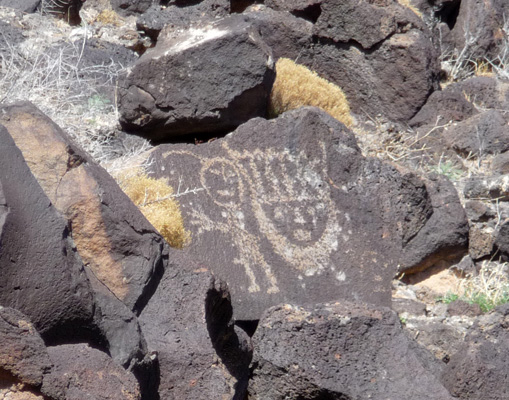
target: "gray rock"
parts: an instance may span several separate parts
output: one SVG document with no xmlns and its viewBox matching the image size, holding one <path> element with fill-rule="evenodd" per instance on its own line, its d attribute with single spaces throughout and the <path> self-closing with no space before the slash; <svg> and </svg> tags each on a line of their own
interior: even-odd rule
<svg viewBox="0 0 509 400">
<path fill-rule="evenodd" d="M 53 365 L 52 371 L 44 376 L 43 384 L 41 389 L 42 393 L 56 400 L 77 400 L 90 399 L 105 400 L 109 399 L 130 400 L 137 400 L 141 398 L 137 381 L 132 374 L 114 363 L 105 353 L 90 347 L 86 344 L 74 344 L 51 347 L 47 349 Z"/>
<path fill-rule="evenodd" d="M 491 169 L 495 174 L 505 175 L 509 174 L 509 151 L 498 155 L 492 160 Z"/>
<path fill-rule="evenodd" d="M 392 301 L 391 307 L 394 311 L 398 313 L 398 314 L 407 313 L 411 315 L 422 316 L 426 315 L 426 304 L 416 300 L 401 298 L 393 298 Z"/>
<path fill-rule="evenodd" d="M 77 338 L 86 339 L 91 329 L 93 312 L 93 296 L 80 259 L 70 235 L 68 223 L 54 207 L 32 174 L 21 152 L 15 145 L 7 129 L 0 124 L 0 177 L 4 198 L 3 203 L 8 205 L 8 213 L 3 215 L 4 221 L 0 239 L 0 304 L 10 307 L 15 307 L 28 316 L 45 340 L 49 342 L 61 340 L 66 335 Z"/>
<path fill-rule="evenodd" d="M 500 252 L 504 259 L 509 259 L 509 220 L 502 223 L 499 229 L 495 239 L 495 243 L 494 243 L 496 247 Z"/>
<path fill-rule="evenodd" d="M 482 310 L 478 304 L 470 304 L 464 301 L 460 300 L 456 300 L 448 304 L 447 311 L 448 316 L 465 316 L 474 317 L 482 314 Z"/>
<path fill-rule="evenodd" d="M 110 3 L 113 9 L 120 14 L 126 16 L 140 14 L 148 10 L 151 5 L 160 2 L 157 0 L 110 0 Z"/>
<path fill-rule="evenodd" d="M 144 31 L 152 40 L 157 41 L 159 34 L 164 27 L 172 29 L 187 29 L 194 25 L 198 24 L 218 18 L 228 16 L 230 11 L 230 1 L 226 0 L 204 0 L 196 2 L 190 2 L 174 1 L 163 7 L 157 5 L 153 5 L 142 14 L 137 20 L 137 25 L 138 29 Z"/>
<path fill-rule="evenodd" d="M 0 7 L 7 7 L 19 10 L 26 13 L 31 13 L 35 12 L 40 5 L 41 0 L 0 0 Z"/>
<path fill-rule="evenodd" d="M 43 341 L 28 318 L 18 311 L 11 308 L 0 306 L 0 342 L 3 344 L 0 347 L 0 382 L 5 383 L 11 381 L 13 382 L 18 381 L 24 384 L 34 387 L 41 387 L 43 380 L 43 375 L 49 372 L 52 365 Z"/>
<path fill-rule="evenodd" d="M 444 125 L 451 121 L 461 121 L 478 113 L 473 104 L 466 99 L 460 88 L 453 84 L 442 91 L 436 91 L 432 93 L 424 106 L 419 111 L 409 122 L 410 126 L 416 128 L 423 126 L 427 126 L 432 127 L 436 125 Z"/>
<path fill-rule="evenodd" d="M 448 145 L 463 156 L 467 156 L 482 157 L 488 154 L 497 154 L 509 150 L 509 126 L 501 114 L 495 110 L 489 110 L 479 114 L 445 128 L 441 133 Z"/>
<path fill-rule="evenodd" d="M 481 318 L 479 320 L 465 339 L 464 343 L 451 358 L 445 369 L 441 379 L 443 384 L 455 398 L 463 400 L 484 400 L 488 398 L 492 400 L 502 400 L 507 399 L 509 395 L 507 371 L 509 367 L 509 335 L 507 329 L 507 321 L 499 313 L 493 313 L 489 318 L 488 324 L 484 324 Z"/>
<path fill-rule="evenodd" d="M 243 398 L 248 375 L 251 352 L 247 339 L 234 329 L 232 318 L 232 311 L 227 288 L 207 271 L 207 264 L 195 263 L 182 252 L 170 253 L 170 264 L 157 290 L 139 318 L 150 351 L 157 355 L 160 370 L 159 397 L 163 399 L 202 399 Z"/>
<path fill-rule="evenodd" d="M 266 115 L 268 98 L 275 75 L 270 50 L 251 25 L 240 15 L 233 16 L 199 28 L 193 28 L 171 37 L 172 31 L 166 39 L 162 32 L 155 49 L 143 55 L 120 85 L 119 96 L 120 122 L 125 129 L 156 140 L 166 139 L 180 135 L 204 132 L 222 132 L 235 129 L 240 124 L 254 117 Z"/>
<path fill-rule="evenodd" d="M 269 400 L 326 398 L 331 399 L 407 399 L 410 394 L 413 399 L 453 399 L 432 373 L 437 372 L 430 356 L 409 339 L 402 330 L 397 315 L 387 308 L 367 306 L 355 303 L 343 302 L 310 307 L 298 307 L 290 305 L 283 305 L 272 308 L 265 313 L 254 336 L 253 374 L 249 386 L 249 398 Z"/>
<path fill-rule="evenodd" d="M 308 107 L 288 112 L 273 120 L 253 119 L 226 137 L 201 146 L 183 145 L 160 145 L 152 154 L 153 159 L 152 172 L 156 178 L 165 177 L 173 187 L 197 189 L 179 198 L 186 226 L 192 231 L 192 241 L 187 250 L 198 260 L 209 266 L 214 274 L 227 282 L 232 295 L 235 319 L 257 320 L 265 308 L 287 301 L 298 304 L 334 300 L 341 298 L 390 305 L 390 287 L 398 265 L 404 260 L 406 271 L 436 259 L 432 251 L 439 251 L 444 256 L 458 244 L 453 239 L 462 237 L 458 233 L 458 225 L 463 228 L 459 202 L 447 184 L 438 180 L 432 188 L 434 195 L 430 199 L 427 186 L 413 174 L 402 175 L 392 167 L 377 160 L 363 158 L 352 133 L 336 120 L 317 108 Z M 433 239 L 432 243 L 425 242 L 428 235 Z M 440 235 L 432 233 L 437 228 L 441 230 Z"/>
<path fill-rule="evenodd" d="M 493 253 L 493 249 L 495 238 L 493 233 L 484 229 L 480 226 L 475 225 L 470 227 L 469 238 L 469 254 L 473 260 L 478 260 L 484 257 L 488 256 Z"/>
</svg>

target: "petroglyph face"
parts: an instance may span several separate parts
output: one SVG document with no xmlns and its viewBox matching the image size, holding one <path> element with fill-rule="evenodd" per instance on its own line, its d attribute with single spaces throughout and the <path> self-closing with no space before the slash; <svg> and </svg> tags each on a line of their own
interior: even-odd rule
<svg viewBox="0 0 509 400">
<path fill-rule="evenodd" d="M 289 267 L 298 269 L 306 276 L 320 274 L 331 265 L 330 255 L 338 249 L 338 240 L 349 240 L 349 231 L 339 224 L 348 224 L 346 216 L 341 215 L 331 197 L 329 184 L 325 181 L 326 161 L 325 143 L 320 145 L 320 156 L 310 160 L 302 153 L 293 154 L 288 151 L 278 151 L 271 149 L 248 151 L 234 151 L 224 141 L 222 146 L 228 156 L 201 158 L 183 151 L 165 153 L 165 157 L 174 157 L 179 153 L 188 155 L 200 160 L 200 183 L 217 209 L 213 210 L 194 207 L 190 210 L 192 224 L 198 227 L 198 234 L 208 231 L 217 231 L 230 236 L 238 251 L 238 256 L 233 262 L 243 266 L 250 281 L 249 292 L 261 291 L 260 284 L 268 288 L 267 293 L 275 293 L 279 290 L 272 266 L 267 263 L 261 250 L 260 233 L 270 244 L 273 250 Z M 257 226 L 245 225 L 246 215 L 252 215 Z M 334 271 L 334 275 L 341 277 L 340 281 L 346 280 L 343 271 Z M 260 274 L 256 270 L 261 270 L 266 282 L 258 282 Z M 221 215 L 219 222 L 216 215 Z"/>
</svg>

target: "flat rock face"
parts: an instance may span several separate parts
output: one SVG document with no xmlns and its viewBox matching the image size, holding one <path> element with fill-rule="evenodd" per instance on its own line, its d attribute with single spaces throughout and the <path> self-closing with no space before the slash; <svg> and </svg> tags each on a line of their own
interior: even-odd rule
<svg viewBox="0 0 509 400">
<path fill-rule="evenodd" d="M 266 115 L 268 98 L 275 76 L 271 52 L 254 28 L 238 14 L 213 23 L 181 32 L 161 32 L 156 48 L 141 57 L 119 87 L 119 107 L 123 128 L 157 140 L 198 132 L 220 132 L 234 129 L 239 125 L 253 117 Z"/>
<path fill-rule="evenodd" d="M 341 302 L 307 307 L 297 307 L 290 305 L 282 305 L 269 309 L 261 319 L 254 337 L 253 373 L 249 388 L 250 398 L 263 400 L 304 399 L 385 399 L 404 400 L 409 398 L 420 399 L 453 400 L 433 374 L 434 366 L 430 356 L 417 347 L 403 332 L 397 315 L 388 308 L 367 306 L 357 303 Z"/>
<path fill-rule="evenodd" d="M 54 207 L 31 172 L 25 160 L 6 129 L 0 125 L 0 179 L 4 196 L 3 203 L 8 205 L 8 214 L 3 213 L 4 221 L 0 239 L 0 304 L 18 309 L 29 317 L 36 328 L 46 340 L 54 339 L 57 332 L 83 337 L 85 328 L 90 328 L 93 312 L 93 295 L 85 274 L 81 259 L 77 256 L 74 244 L 70 237 L 68 223 Z"/>
<path fill-rule="evenodd" d="M 1 108 L 0 120 L 23 154 L 31 171 L 44 191 L 49 200 L 72 224 L 72 233 L 79 255 L 98 280 L 108 288 L 114 296 L 123 302 L 133 311 L 139 312 L 145 303 L 154 282 L 155 270 L 162 268 L 164 245 L 163 239 L 146 220 L 141 213 L 121 190 L 111 176 L 72 142 L 62 130 L 34 106 L 29 103 L 19 103 Z"/>
<path fill-rule="evenodd" d="M 286 113 L 274 120 L 253 119 L 225 138 L 203 145 L 161 145 L 153 153 L 153 172 L 156 177 L 166 177 L 180 193 L 192 190 L 179 198 L 186 225 L 192 232 L 192 241 L 188 249 L 191 254 L 227 282 L 230 289 L 236 319 L 258 319 L 265 308 L 282 302 L 303 303 L 335 300 L 341 298 L 390 305 L 390 282 L 396 272 L 403 248 L 417 238 L 433 212 L 432 205 L 424 183 L 411 174 L 403 176 L 393 168 L 376 160 L 363 158 L 352 133 L 320 109 L 308 107 Z M 413 260 L 423 261 L 413 249 Z"/>
<path fill-rule="evenodd" d="M 245 383 L 249 374 L 250 350 L 247 342 L 249 338 L 240 331 L 235 331 L 232 322 L 232 311 L 227 288 L 207 271 L 205 265 L 196 263 L 180 252 L 174 252 L 171 256 L 171 262 L 156 292 L 140 317 L 140 323 L 150 351 L 157 353 L 160 374 L 159 395 L 161 399 L 200 399 L 244 398 L 241 394 L 245 391 Z"/>
<path fill-rule="evenodd" d="M 18 380 L 24 384 L 36 387 L 41 386 L 43 379 L 43 375 L 48 372 L 51 367 L 51 362 L 42 339 L 26 316 L 14 309 L 0 306 L 0 341 L 2 344 L 0 347 L 0 383 L 0 389 L 3 382 Z"/>
<path fill-rule="evenodd" d="M 116 364 L 104 353 L 90 347 L 86 344 L 77 344 L 48 347 L 48 352 L 54 367 L 49 374 L 45 375 L 41 392 L 55 400 L 103 399 L 136 400 L 140 399 L 138 383 L 133 375 Z"/>
</svg>

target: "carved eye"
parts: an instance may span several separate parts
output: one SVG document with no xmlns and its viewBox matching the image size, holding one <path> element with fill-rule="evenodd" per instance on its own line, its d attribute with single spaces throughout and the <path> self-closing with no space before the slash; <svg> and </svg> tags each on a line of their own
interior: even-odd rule
<svg viewBox="0 0 509 400">
<path fill-rule="evenodd" d="M 214 161 L 203 168 L 202 173 L 202 181 L 207 190 L 208 194 L 215 203 L 221 206 L 230 207 L 233 205 L 238 205 L 241 199 L 243 191 L 243 182 L 237 169 L 233 163 L 225 160 L 218 161 Z"/>
</svg>

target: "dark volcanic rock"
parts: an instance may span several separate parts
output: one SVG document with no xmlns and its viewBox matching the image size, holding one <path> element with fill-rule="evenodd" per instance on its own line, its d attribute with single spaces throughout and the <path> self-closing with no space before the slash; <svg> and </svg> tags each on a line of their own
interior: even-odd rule
<svg viewBox="0 0 509 400">
<path fill-rule="evenodd" d="M 502 308 L 497 308 L 497 312 L 492 313 L 477 321 L 465 339 L 463 344 L 455 354 L 451 356 L 442 376 L 441 381 L 454 397 L 463 400 L 504 400 L 509 398 L 509 389 L 507 372 L 509 368 L 509 344 L 508 321 L 506 311 Z"/>
<path fill-rule="evenodd" d="M 290 305 L 277 306 L 268 310 L 261 320 L 254 336 L 253 374 L 249 386 L 250 398 L 263 400 L 304 399 L 385 399 L 404 400 L 410 397 L 415 400 L 434 399 L 453 400 L 434 375 L 435 369 L 430 355 L 426 353 L 407 337 L 402 330 L 397 315 L 389 309 L 381 307 L 376 308 L 354 303 L 344 302 L 303 308 Z"/>
<path fill-rule="evenodd" d="M 51 362 L 42 339 L 26 316 L 19 312 L 11 308 L 7 308 L 0 306 L 0 343 L 3 343 L 0 347 L 0 389 L 2 384 L 11 380 L 16 381 L 35 387 L 41 387 L 44 374 L 48 372 L 51 367 Z"/>
<path fill-rule="evenodd" d="M 207 271 L 205 265 L 195 263 L 179 251 L 171 254 L 171 262 L 157 290 L 140 317 L 143 332 L 147 341 L 149 349 L 157 354 L 160 372 L 159 395 L 161 399 L 206 399 L 239 398 L 243 398 L 248 375 L 251 352 L 247 337 L 242 331 L 233 329 L 232 310 L 227 289 Z"/>
<path fill-rule="evenodd" d="M 458 152 L 465 156 L 472 156 L 481 157 L 487 154 L 496 154 L 509 150 L 509 126 L 499 111 L 493 110 L 489 110 L 452 125 L 443 130 L 442 135 L 449 146 Z"/>
<path fill-rule="evenodd" d="M 131 15 L 140 14 L 148 10 L 151 5 L 160 2 L 157 0 L 110 0 L 110 3 L 113 9 L 120 14 L 125 15 Z"/>
<path fill-rule="evenodd" d="M 174 1 L 169 5 L 162 7 L 157 5 L 153 5 L 137 19 L 137 25 L 138 29 L 143 31 L 155 41 L 156 41 L 161 30 L 166 26 L 171 29 L 187 29 L 192 25 L 194 25 L 229 15 L 230 9 L 230 0 L 204 0 L 199 2 Z"/>
<path fill-rule="evenodd" d="M 299 61 L 315 71 L 324 78 L 336 84 L 344 90 L 353 111 L 358 114 L 374 116 L 382 114 L 391 119 L 406 121 L 413 117 L 425 102 L 430 93 L 437 88 L 437 80 L 439 69 L 435 52 L 430 40 L 431 34 L 421 20 L 407 8 L 392 0 L 374 1 L 349 0 L 340 2 L 306 1 L 291 2 L 283 0 L 273 0 L 265 3 L 277 10 L 286 10 L 313 23 L 313 56 L 307 57 L 305 48 Z M 289 58 L 296 59 L 299 54 Z"/>
<path fill-rule="evenodd" d="M 467 217 L 454 186 L 447 178 L 442 175 L 435 174 L 426 179 L 426 187 L 430 197 L 433 208 L 433 212 L 426 224 L 415 237 L 411 239 L 405 247 L 405 251 L 400 264 L 400 272 L 414 272 L 426 269 L 441 260 L 453 260 L 466 254 L 468 250 L 469 227 Z"/>
<path fill-rule="evenodd" d="M 491 169 L 495 174 L 499 174 L 504 175 L 509 174 L 509 151 L 501 154 L 497 156 L 492 160 Z"/>
<path fill-rule="evenodd" d="M 0 123 L 4 124 L 23 154 L 32 172 L 50 200 L 59 211 L 72 222 L 72 235 L 80 256 L 98 279 L 119 299 L 135 312 L 140 312 L 149 297 L 155 283 L 156 270 L 162 268 L 164 252 L 164 241 L 119 187 L 110 175 L 74 144 L 62 130 L 34 106 L 29 103 L 19 103 L 1 108 Z"/>
<path fill-rule="evenodd" d="M 51 372 L 44 377 L 42 393 L 56 400 L 80 400 L 87 399 L 108 400 L 112 399 L 125 400 L 139 400 L 140 396 L 138 383 L 132 374 L 114 363 L 106 354 L 85 344 L 76 344 L 51 347 L 47 349 L 53 365 Z"/>
<path fill-rule="evenodd" d="M 456 2 L 456 7 L 451 9 L 452 13 L 450 20 L 440 26 L 442 38 L 442 49 L 443 53 L 452 52 L 455 48 L 459 54 L 467 46 L 467 57 L 473 60 L 482 57 L 493 59 L 502 52 L 506 43 L 504 28 L 505 18 L 509 10 L 509 4 L 504 0 L 486 0 L 482 1 L 474 0 L 462 0 Z"/>
<path fill-rule="evenodd" d="M 154 159 L 153 172 L 156 177 L 166 177 L 174 187 L 188 188 L 197 190 L 179 198 L 186 225 L 192 232 L 192 241 L 188 249 L 194 257 L 210 267 L 213 273 L 226 281 L 231 292 L 236 319 L 257 320 L 264 309 L 282 302 L 303 303 L 335 300 L 341 298 L 390 305 L 390 284 L 405 251 L 404 265 L 407 270 L 433 259 L 433 251 L 444 251 L 451 242 L 440 246 L 437 236 L 432 235 L 431 252 L 425 238 L 432 233 L 432 227 L 441 229 L 440 237 L 449 239 L 456 236 L 458 226 L 456 205 L 446 184 L 437 181 L 432 193 L 444 190 L 446 197 L 430 198 L 425 184 L 413 174 L 402 175 L 389 165 L 362 156 L 352 133 L 336 120 L 317 108 L 307 107 L 286 113 L 274 120 L 253 119 L 223 139 L 199 146 L 185 145 L 161 145 L 152 154 Z M 450 227 L 433 218 L 435 214 L 450 223 Z M 451 217 L 443 215 L 450 206 Z"/>
<path fill-rule="evenodd" d="M 199 28 L 193 28 L 171 37 L 171 31 L 165 39 L 163 32 L 155 49 L 142 56 L 122 83 L 119 92 L 119 104 L 121 115 L 121 123 L 125 129 L 153 139 L 162 139 L 199 132 L 219 132 L 232 130 L 242 123 L 256 116 L 265 116 L 267 112 L 267 102 L 274 78 L 273 62 L 270 50 L 253 27 L 240 15 L 233 16 Z"/>
<path fill-rule="evenodd" d="M 506 260 L 509 259 L 509 221 L 505 221 L 501 226 L 496 236 L 495 242 L 495 246 L 497 247 L 501 254 Z"/>
<path fill-rule="evenodd" d="M 434 92 L 429 98 L 426 103 L 414 117 L 409 122 L 410 126 L 416 128 L 422 126 L 426 126 L 443 125 L 449 122 L 461 121 L 478 113 L 473 104 L 466 99 L 461 89 L 452 85 L 444 90 Z"/>
<path fill-rule="evenodd" d="M 11 307 L 15 307 L 29 317 L 36 328 L 47 341 L 57 340 L 57 336 L 84 338 L 89 334 L 93 310 L 93 296 L 80 259 L 70 236 L 68 223 L 53 206 L 30 171 L 21 152 L 17 147 L 6 129 L 0 124 L 0 179 L 4 196 L 4 202 L 8 207 L 8 213 L 3 215 L 4 221 L 0 239 L 0 305 Z"/>
<path fill-rule="evenodd" d="M 70 220 L 74 242 L 71 250 L 66 251 L 73 256 L 77 250 L 86 266 L 85 270 L 95 294 L 94 323 L 106 341 L 106 347 L 116 362 L 127 367 L 134 360 L 144 359 L 145 347 L 135 315 L 141 311 L 152 294 L 161 276 L 167 253 L 165 242 L 109 175 L 72 142 L 56 125 L 31 104 L 23 103 L 2 108 L 1 119 L 23 153 L 32 171 L 47 196 L 47 204 L 51 203 Z M 60 298 L 55 294 L 51 301 L 59 302 Z M 45 230 L 35 225 L 33 229 Z M 11 207 L 8 197 L 7 204 Z"/>
</svg>

